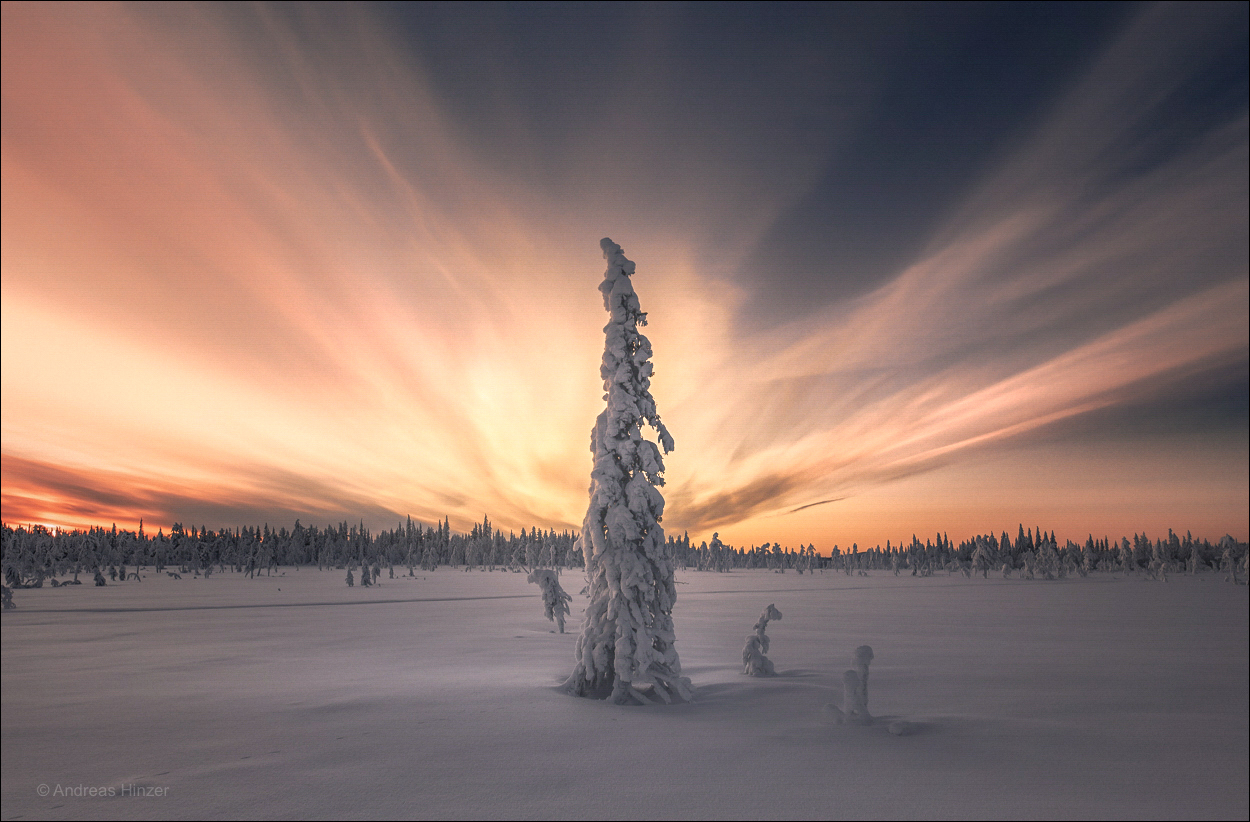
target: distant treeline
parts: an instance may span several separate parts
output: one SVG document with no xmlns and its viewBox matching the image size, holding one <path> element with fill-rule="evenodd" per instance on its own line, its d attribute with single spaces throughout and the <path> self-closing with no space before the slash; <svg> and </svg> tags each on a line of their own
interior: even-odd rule
<svg viewBox="0 0 1250 822">
<path fill-rule="evenodd" d="M 505 535 L 486 519 L 466 534 L 453 533 L 447 519 L 433 527 L 409 521 L 375 534 L 361 524 L 318 527 L 296 523 L 293 529 L 264 527 L 214 531 L 175 524 L 169 534 L 112 529 L 54 530 L 41 526 L 2 526 L 3 581 L 10 587 L 33 587 L 66 575 L 93 574 L 97 583 L 138 577 L 128 567 L 148 567 L 198 575 L 229 570 L 254 576 L 281 567 L 355 568 L 400 569 L 429 571 L 442 566 L 469 569 L 581 567 L 584 559 L 574 533 L 535 529 Z M 687 534 L 667 539 L 669 553 L 677 567 L 723 572 L 747 568 L 855 573 L 881 570 L 926 577 L 940 571 L 987 574 L 991 571 L 1052 578 L 1098 571 L 1144 572 L 1152 575 L 1217 568 L 1231 573 L 1247 564 L 1247 546 L 1226 537 L 1216 544 L 1173 533 L 1153 541 L 1141 533 L 1115 541 L 1090 537 L 1082 544 L 1067 541 L 1060 547 L 1053 532 L 1021 528 L 1013 541 L 1008 533 L 981 535 L 955 545 L 944 533 L 923 542 L 913 535 L 910 544 L 847 550 L 834 546 L 829 556 L 818 555 L 813 544 L 794 550 L 773 542 L 747 548 L 725 545 L 718 536 L 694 546 Z"/>
<path fill-rule="evenodd" d="M 3 526 L 1 559 L 5 584 L 16 588 L 41 584 L 43 579 L 72 574 L 102 572 L 125 580 L 127 566 L 210 574 L 226 570 L 253 575 L 281 567 L 346 568 L 368 566 L 415 569 L 431 570 L 444 565 L 459 567 L 567 567 L 583 563 L 572 533 L 533 530 L 505 535 L 492 527 L 487 518 L 466 534 L 453 533 L 447 520 L 436 526 L 424 526 L 409 519 L 394 529 L 375 533 L 362 525 L 304 526 L 297 520 L 293 529 L 272 529 L 268 526 L 214 531 L 175 524 L 169 533 L 148 534 L 141 523 L 137 531 L 98 527 L 85 530 L 52 530 L 42 526 Z"/>
<path fill-rule="evenodd" d="M 682 566 L 711 571 L 727 571 L 738 568 L 758 568 L 808 570 L 834 570 L 850 573 L 886 570 L 924 577 L 939 571 L 973 573 L 1020 571 L 1029 576 L 1056 577 L 1099 570 L 1155 573 L 1180 570 L 1231 569 L 1246 564 L 1247 546 L 1226 536 L 1216 544 L 1194 538 L 1190 532 L 1181 538 L 1170 529 L 1167 537 L 1152 541 L 1143 533 L 1116 542 L 1089 536 L 1083 545 L 1068 540 L 1060 547 L 1053 532 L 1027 530 L 1021 525 L 1014 541 L 1008 533 L 979 535 L 956 545 L 944 533 L 922 543 L 914 534 L 909 544 L 878 546 L 862 550 L 856 544 L 845 550 L 835 545 L 829 556 L 820 556 L 811 545 L 794 552 L 775 543 L 746 549 L 724 545 L 715 534 L 711 543 L 692 548 L 687 537 L 676 541 L 675 555 Z"/>
</svg>

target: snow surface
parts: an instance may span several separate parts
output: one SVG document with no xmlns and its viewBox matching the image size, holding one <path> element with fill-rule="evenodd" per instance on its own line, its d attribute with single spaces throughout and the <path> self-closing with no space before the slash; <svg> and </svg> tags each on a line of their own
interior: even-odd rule
<svg viewBox="0 0 1250 822">
<path fill-rule="evenodd" d="M 524 574 L 444 570 L 348 589 L 341 571 L 294 570 L 253 580 L 231 573 L 177 580 L 148 571 L 142 583 L 15 591 L 18 608 L 2 617 L 2 819 L 253 817 L 371 818 L 984 817 L 1248 818 L 1250 729 L 1247 590 L 1209 574 L 1157 582 L 1105 573 L 1053 582 L 936 576 L 678 572 L 676 619 L 683 670 L 697 687 L 695 704 L 629 708 L 558 693 L 572 660 L 576 633 L 555 634 Z M 872 726 L 828 725 L 821 707 L 840 700 L 848 657 L 862 644 L 872 645 Z M 774 627 L 776 677 L 742 675 L 742 626 L 758 613 L 761 601 L 775 602 L 787 617 Z M 58 797 L 56 788 L 159 787 L 164 796 Z M 587 598 L 574 596 L 572 618 L 579 619 Z"/>
</svg>

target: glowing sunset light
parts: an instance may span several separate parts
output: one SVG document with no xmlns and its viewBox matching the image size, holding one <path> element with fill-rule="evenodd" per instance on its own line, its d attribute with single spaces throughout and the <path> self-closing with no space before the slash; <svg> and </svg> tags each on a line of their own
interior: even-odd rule
<svg viewBox="0 0 1250 822">
<path fill-rule="evenodd" d="M 589 431 L 601 406 L 601 237 L 612 236 L 636 262 L 656 368 L 652 389 L 679 447 L 667 458 L 665 531 L 732 542 L 867 546 L 945 531 L 952 537 L 1038 526 L 1072 538 L 1191 528 L 1197 537 L 1248 536 L 1250 303 L 1245 5 L 941 10 L 945 42 L 926 38 L 932 18 L 887 7 L 753 9 L 510 7 L 506 26 L 487 8 L 3 5 L 2 502 L 5 522 L 148 527 L 354 522 L 389 528 L 405 517 L 466 528 L 486 514 L 497 527 L 577 529 L 586 508 Z M 959 61 L 968 49 L 986 49 L 978 71 Z"/>
</svg>

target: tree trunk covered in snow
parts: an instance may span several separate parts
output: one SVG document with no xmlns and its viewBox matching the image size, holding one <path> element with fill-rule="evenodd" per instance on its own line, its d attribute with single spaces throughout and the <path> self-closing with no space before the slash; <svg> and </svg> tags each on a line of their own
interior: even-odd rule
<svg viewBox="0 0 1250 822">
<path fill-rule="evenodd" d="M 594 457 L 590 488 L 590 502 L 578 542 L 585 557 L 589 599 L 576 649 L 576 667 L 565 684 L 571 693 L 625 703 L 692 698 L 690 681 L 681 676 L 672 616 L 676 595 L 673 560 L 659 524 L 665 502 L 656 487 L 663 485 L 661 447 L 665 454 L 673 449 L 673 440 L 660 420 L 649 388 L 652 371 L 650 342 L 637 329 L 647 323 L 630 280 L 635 268 L 615 243 L 606 238 L 600 242 L 608 266 L 600 289 L 611 318 L 605 328 L 606 341 L 601 367 L 607 406 L 592 429 L 591 450 Z M 655 428 L 660 446 L 641 437 L 643 423 Z"/>
</svg>

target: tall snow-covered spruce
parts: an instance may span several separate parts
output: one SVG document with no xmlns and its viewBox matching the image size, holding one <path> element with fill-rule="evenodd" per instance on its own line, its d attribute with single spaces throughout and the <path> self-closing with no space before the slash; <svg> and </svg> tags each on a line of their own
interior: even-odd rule
<svg viewBox="0 0 1250 822">
<path fill-rule="evenodd" d="M 673 439 L 661 421 L 650 388 L 652 350 L 648 339 L 637 330 L 647 322 L 630 279 L 635 267 L 619 246 L 606 237 L 600 243 L 608 267 L 600 287 L 610 319 L 605 328 L 606 341 L 600 372 L 604 382 L 606 409 L 599 415 L 591 434 L 591 450 L 594 460 L 589 491 L 590 501 L 579 539 L 585 560 L 589 599 L 576 649 L 576 666 L 564 686 L 574 695 L 610 699 L 619 704 L 692 699 L 691 681 L 681 675 L 672 616 L 676 595 L 673 563 L 660 523 L 665 502 L 656 487 L 664 485 L 662 454 L 673 450 Z M 643 423 L 655 429 L 659 445 L 642 437 Z"/>
</svg>

